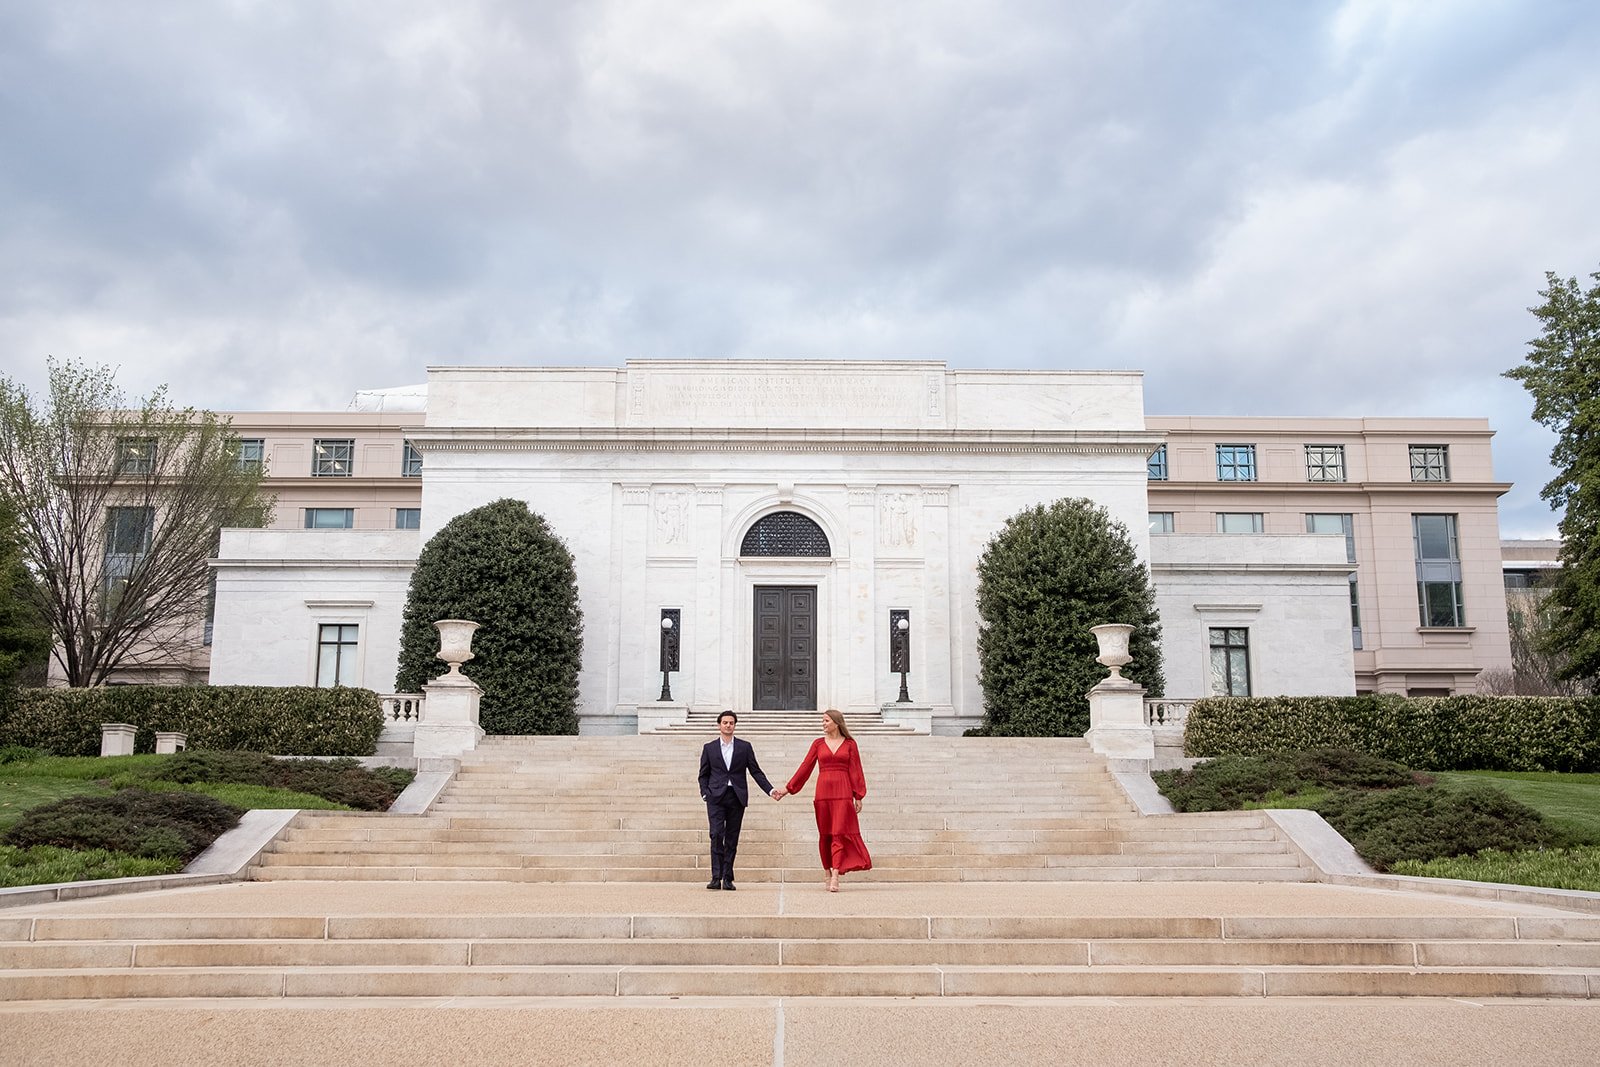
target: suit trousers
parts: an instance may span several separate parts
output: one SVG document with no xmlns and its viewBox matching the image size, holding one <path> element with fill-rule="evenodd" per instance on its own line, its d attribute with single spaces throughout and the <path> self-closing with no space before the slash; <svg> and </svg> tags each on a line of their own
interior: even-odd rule
<svg viewBox="0 0 1600 1067">
<path fill-rule="evenodd" d="M 711 870 L 713 880 L 732 880 L 735 860 L 745 806 L 739 802 L 737 794 L 730 788 L 725 791 L 720 799 L 707 800 L 707 807 L 711 846 Z"/>
</svg>

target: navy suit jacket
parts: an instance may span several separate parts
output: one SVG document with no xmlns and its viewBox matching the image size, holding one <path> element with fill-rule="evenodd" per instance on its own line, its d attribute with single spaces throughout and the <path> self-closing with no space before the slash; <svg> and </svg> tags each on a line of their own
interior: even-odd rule
<svg viewBox="0 0 1600 1067">
<path fill-rule="evenodd" d="M 699 785 L 702 798 L 708 802 L 720 802 L 730 785 L 742 806 L 749 806 L 746 772 L 753 776 L 762 790 L 770 795 L 773 787 L 759 766 L 752 745 L 743 739 L 734 737 L 731 767 L 724 766 L 720 737 L 704 745 L 701 754 L 699 772 Z"/>
</svg>

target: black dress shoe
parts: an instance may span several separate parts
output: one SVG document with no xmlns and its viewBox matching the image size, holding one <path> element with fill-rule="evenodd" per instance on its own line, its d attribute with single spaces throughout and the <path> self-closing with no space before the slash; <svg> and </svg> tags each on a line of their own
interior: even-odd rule
<svg viewBox="0 0 1600 1067">
<path fill-rule="evenodd" d="M 716 879 L 711 880 L 713 881 L 708 882 L 705 888 L 709 890 L 718 890 L 722 889 L 722 883 Z"/>
<path fill-rule="evenodd" d="M 735 891 L 736 887 L 732 879 L 726 879 L 721 883 L 721 888 L 726 891 Z"/>
</svg>

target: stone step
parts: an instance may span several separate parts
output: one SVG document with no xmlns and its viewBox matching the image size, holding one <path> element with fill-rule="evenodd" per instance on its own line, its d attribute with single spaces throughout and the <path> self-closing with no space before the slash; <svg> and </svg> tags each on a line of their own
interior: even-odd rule
<svg viewBox="0 0 1600 1067">
<path fill-rule="evenodd" d="M 1600 970 L 1600 944 L 1592 942 L 1490 942 L 1259 940 L 1008 940 L 696 938 L 503 938 L 495 939 L 408 939 L 91 941 L 0 944 L 0 969 L 63 970 L 80 968 L 442 966 L 748 966 L 832 967 L 916 966 L 1240 966 L 1574 969 Z"/>
<path fill-rule="evenodd" d="M 336 997 L 613 996 L 956 997 L 1173 996 L 1414 996 L 1587 998 L 1600 995 L 1600 975 L 1577 970 L 1366 967 L 1045 966 L 999 967 L 953 965 L 923 966 L 422 966 L 376 967 L 157 967 L 12 970 L 0 974 L 0 998 L 10 1001 L 216 997 Z"/>
<path fill-rule="evenodd" d="M 358 853 L 294 851 L 294 853 L 264 853 L 257 862 L 266 867 L 402 867 L 534 868 L 603 865 L 612 868 L 678 868 L 704 871 L 709 865 L 709 853 L 632 853 L 620 855 L 600 855 L 585 853 L 475 853 L 405 852 Z M 881 851 L 876 858 L 877 867 L 921 870 L 933 876 L 938 870 L 968 868 L 980 860 L 989 866 L 1009 869 L 1059 867 L 1127 867 L 1132 857 L 1122 854 L 1044 854 L 1034 853 L 885 855 Z M 1296 857 L 1285 854 L 1181 853 L 1137 856 L 1137 867 L 1300 867 Z M 816 847 L 785 852 L 747 850 L 741 845 L 738 857 L 739 870 L 794 866 L 818 855 Z"/>
<path fill-rule="evenodd" d="M 1009 866 L 974 857 L 980 866 L 937 868 L 880 868 L 848 875 L 849 879 L 879 882 L 1068 881 L 1296 882 L 1314 880 L 1299 866 L 1241 866 L 1227 863 L 1168 867 L 1138 863 L 1107 867 Z M 568 882 L 695 882 L 705 877 L 705 870 L 680 867 L 574 866 L 528 867 L 490 866 L 338 866 L 261 864 L 250 869 L 250 878 L 257 881 L 397 881 Z M 819 879 L 819 869 L 815 864 L 780 868 L 747 866 L 741 862 L 737 871 L 742 884 L 775 882 L 812 884 Z"/>
<path fill-rule="evenodd" d="M 702 854 L 708 847 L 705 833 L 690 837 L 687 833 L 664 839 L 642 840 L 636 835 L 595 840 L 564 839 L 483 841 L 433 838 L 365 841 L 296 840 L 288 847 L 282 844 L 270 846 L 267 855 L 290 854 L 366 855 L 426 851 L 437 854 L 468 855 L 510 854 L 547 856 L 654 855 L 670 853 Z M 1282 846 L 1273 841 L 1133 842 L 1090 840 L 1045 848 L 1036 843 L 974 839 L 931 841 L 885 840 L 875 836 L 870 847 L 880 856 L 1058 855 L 1063 856 L 1117 855 L 1160 856 L 1193 852 L 1203 843 L 1203 851 L 1236 855 L 1287 855 Z M 739 850 L 739 857 L 816 854 L 816 841 L 779 839 L 771 835 L 743 835 Z"/>
</svg>

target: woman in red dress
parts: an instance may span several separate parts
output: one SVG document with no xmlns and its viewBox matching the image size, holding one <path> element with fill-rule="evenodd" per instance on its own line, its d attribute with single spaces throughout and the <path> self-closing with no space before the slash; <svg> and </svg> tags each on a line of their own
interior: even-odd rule
<svg viewBox="0 0 1600 1067">
<path fill-rule="evenodd" d="M 871 859 L 861 836 L 857 817 L 866 793 L 864 774 L 858 750 L 840 711 L 829 709 L 823 713 L 822 724 L 824 736 L 814 741 L 801 764 L 784 789 L 773 794 L 780 799 L 803 788 L 814 767 L 820 768 L 814 799 L 814 807 L 819 836 L 819 851 L 822 865 L 828 873 L 827 890 L 838 892 L 840 874 L 871 869 Z"/>
</svg>

